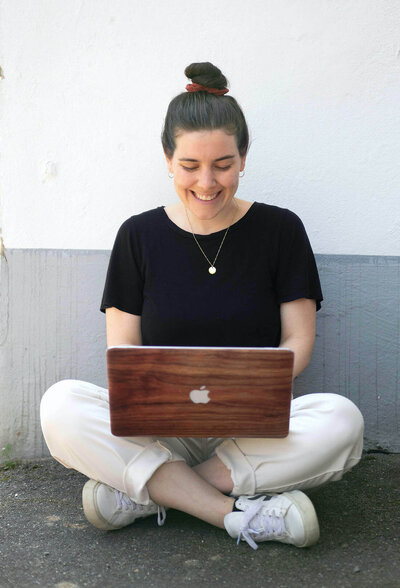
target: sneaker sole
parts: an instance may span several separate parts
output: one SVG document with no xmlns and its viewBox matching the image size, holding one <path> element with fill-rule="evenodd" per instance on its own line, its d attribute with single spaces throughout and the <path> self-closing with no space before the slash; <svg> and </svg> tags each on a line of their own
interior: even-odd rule
<svg viewBox="0 0 400 588">
<path fill-rule="evenodd" d="M 95 497 L 96 493 L 96 489 L 99 484 L 100 483 L 94 480 L 90 480 L 84 484 L 82 492 L 82 500 L 83 508 L 85 516 L 90 523 L 95 527 L 102 530 L 116 530 L 122 527 L 112 525 L 101 516 L 96 507 L 96 502 Z"/>
<path fill-rule="evenodd" d="M 310 546 L 316 543 L 320 536 L 319 524 L 316 512 L 313 504 L 306 494 L 298 490 L 294 490 L 289 493 L 282 493 L 285 495 L 295 504 L 301 514 L 305 529 L 309 529 L 309 531 L 306 535 L 304 542 L 301 544 L 296 543 L 296 547 L 305 547 Z"/>
</svg>

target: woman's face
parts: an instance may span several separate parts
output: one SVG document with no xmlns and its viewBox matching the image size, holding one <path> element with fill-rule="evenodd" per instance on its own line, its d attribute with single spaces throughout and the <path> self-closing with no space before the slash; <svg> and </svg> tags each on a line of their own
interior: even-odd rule
<svg viewBox="0 0 400 588">
<path fill-rule="evenodd" d="M 234 194 L 236 193 L 239 181 L 239 171 L 244 170 L 245 158 L 241 157 L 238 151 L 234 135 L 229 135 L 223 129 L 186 132 L 182 132 L 176 138 L 176 148 L 172 159 L 167 159 L 169 171 L 173 173 L 175 189 L 183 205 L 200 220 L 212 220 L 218 215 L 231 214 Z"/>
</svg>

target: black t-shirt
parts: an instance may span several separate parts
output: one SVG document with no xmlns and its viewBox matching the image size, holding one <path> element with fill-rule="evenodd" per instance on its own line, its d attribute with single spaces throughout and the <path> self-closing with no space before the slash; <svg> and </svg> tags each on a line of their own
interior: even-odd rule
<svg viewBox="0 0 400 588">
<path fill-rule="evenodd" d="M 218 271 L 212 276 L 208 271 L 209 266 L 190 232 L 184 231 L 171 221 L 162 206 L 134 216 L 124 222 L 118 231 L 111 255 L 101 306 L 103 313 L 107 307 L 115 307 L 123 311 L 141 316 L 142 341 L 144 345 L 276 347 L 280 341 L 280 303 L 302 298 L 315 299 L 319 310 L 322 296 L 318 274 L 313 253 L 302 222 L 293 212 L 274 206 L 254 202 L 246 214 L 230 228 L 215 265 Z M 195 235 L 210 261 L 214 259 L 226 230 L 207 235 Z"/>
</svg>

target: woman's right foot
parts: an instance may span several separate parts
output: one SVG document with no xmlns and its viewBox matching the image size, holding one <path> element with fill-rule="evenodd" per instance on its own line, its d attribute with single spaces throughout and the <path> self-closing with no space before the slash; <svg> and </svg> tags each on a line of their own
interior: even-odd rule
<svg viewBox="0 0 400 588">
<path fill-rule="evenodd" d="M 131 524 L 136 520 L 142 518 L 158 513 L 158 524 L 163 525 L 165 521 L 166 515 L 164 507 L 160 507 L 152 501 L 147 505 L 141 505 L 134 502 L 128 495 L 109 486 L 91 479 L 84 485 L 82 493 L 82 500 L 84 513 L 88 521 L 94 526 L 103 530 L 116 530 Z"/>
</svg>

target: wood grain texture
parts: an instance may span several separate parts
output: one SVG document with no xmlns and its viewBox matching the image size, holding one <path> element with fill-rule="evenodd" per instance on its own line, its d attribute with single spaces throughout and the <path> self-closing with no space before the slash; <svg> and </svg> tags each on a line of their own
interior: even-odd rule
<svg viewBox="0 0 400 588">
<path fill-rule="evenodd" d="M 167 348 L 161 350 L 148 347 L 133 348 L 110 348 L 107 352 L 108 378 L 109 382 L 112 433 L 119 436 L 131 436 L 148 435 L 154 436 L 227 437 L 285 437 L 288 433 L 293 362 L 293 353 L 283 350 L 258 350 L 205 348 L 196 350 L 196 360 L 190 348 L 171 349 Z M 190 398 L 190 391 L 206 386 L 210 400 L 207 404 L 193 403 Z"/>
</svg>

